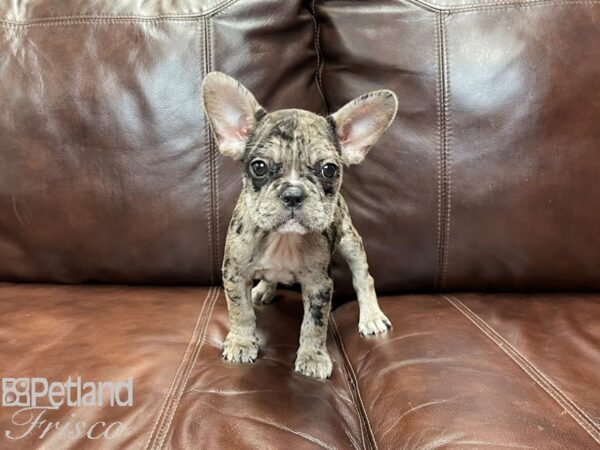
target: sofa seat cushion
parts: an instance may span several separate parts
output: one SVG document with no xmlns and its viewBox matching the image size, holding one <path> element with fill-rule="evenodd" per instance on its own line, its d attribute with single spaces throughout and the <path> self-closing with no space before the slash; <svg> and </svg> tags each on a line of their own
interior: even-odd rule
<svg viewBox="0 0 600 450">
<path fill-rule="evenodd" d="M 216 300 L 217 288 L 143 288 L 139 287 L 20 285 L 1 283 L 0 288 L 0 378 L 45 378 L 50 382 L 81 378 L 82 382 L 120 382 L 133 378 L 133 406 L 62 406 L 56 409 L 46 409 L 40 419 L 47 422 L 31 430 L 31 414 L 21 406 L 6 406 L 6 397 L 11 394 L 3 388 L 3 404 L 0 410 L 0 448 L 50 448 L 73 449 L 98 448 L 143 448 L 155 428 L 169 409 L 171 397 L 178 395 L 180 387 L 176 382 L 188 368 L 206 323 L 208 307 Z M 78 427 L 85 433 L 92 429 L 89 436 L 78 436 L 74 429 L 76 422 L 86 422 Z M 51 407 L 46 399 L 38 399 L 37 406 Z M 36 417 L 43 411 L 37 410 Z"/>
<path fill-rule="evenodd" d="M 486 295 L 474 294 L 383 297 L 380 304 L 395 326 L 389 335 L 363 338 L 357 334 L 357 302 L 346 303 L 332 314 L 328 345 L 334 365 L 332 379 L 322 382 L 293 373 L 303 307 L 298 294 L 283 291 L 273 304 L 256 307 L 261 352 L 256 363 L 236 365 L 222 361 L 219 352 L 229 326 L 224 295 L 220 288 L 154 288 L 140 287 L 23 285 L 0 284 L 0 370 L 3 405 L 0 411 L 0 448 L 118 449 L 123 448 L 326 448 L 330 449 L 537 448 L 594 449 L 598 443 L 598 382 L 595 369 L 600 366 L 600 295 Z M 63 382 L 80 377 L 85 382 L 133 381 L 133 406 L 111 406 L 106 395 L 102 406 L 62 405 L 52 410 L 47 395 L 36 402 L 42 409 L 22 411 L 26 406 L 5 404 L 16 399 L 3 383 L 7 378 L 37 378 Z"/>
<path fill-rule="evenodd" d="M 489 334 L 490 338 L 509 349 L 511 358 L 521 365 L 525 363 L 538 372 L 532 374 L 551 394 L 556 396 L 583 426 L 599 428 L 600 424 L 600 298 L 595 295 L 548 294 L 544 295 L 493 295 L 485 296 L 468 294 L 449 297 L 473 323 Z"/>
<path fill-rule="evenodd" d="M 0 448 L 120 449 L 125 448 L 249 448 L 365 448 L 360 416 L 352 399 L 338 348 L 331 337 L 329 345 L 336 369 L 330 381 L 318 381 L 293 373 L 293 366 L 302 316 L 302 304 L 297 294 L 289 294 L 285 301 L 257 308 L 258 324 L 262 346 L 258 361 L 251 365 L 234 365 L 220 360 L 220 348 L 229 326 L 223 291 L 217 288 L 184 288 L 24 285 L 0 283 L 0 378 L 40 378 L 63 382 L 68 378 L 99 382 L 133 380 L 133 406 L 66 406 L 45 410 L 40 420 L 48 421 L 31 429 L 32 411 L 22 411 L 23 406 L 3 406 L 0 410 Z M 90 437 L 78 435 L 72 427 L 79 421 L 86 422 L 81 428 L 85 434 L 91 428 Z M 37 399 L 38 406 L 50 407 L 49 400 Z"/>
<path fill-rule="evenodd" d="M 293 372 L 303 311 L 302 302 L 297 293 L 285 292 L 274 303 L 255 307 L 260 345 L 259 357 L 254 364 L 234 364 L 221 360 L 221 347 L 229 328 L 229 323 L 225 299 L 221 293 L 212 309 L 202 348 L 196 356 L 196 364 L 190 371 L 186 386 L 172 421 L 164 428 L 169 430 L 157 446 L 177 449 L 188 448 L 233 449 L 303 449 L 308 448 L 345 449 L 364 449 L 368 443 L 343 367 L 341 354 L 333 336 L 329 336 L 328 348 L 334 364 L 334 370 L 331 379 L 326 381 L 315 380 Z"/>
<path fill-rule="evenodd" d="M 336 309 L 332 326 L 341 344 L 348 372 L 353 380 L 362 413 L 367 419 L 368 436 L 373 445 L 382 448 L 497 448 L 592 449 L 600 443 L 599 403 L 600 331 L 600 295 L 500 295 L 450 295 L 389 297 L 382 300 L 382 308 L 394 324 L 392 332 L 385 337 L 361 338 L 355 332 L 358 309 L 355 301 Z"/>
</svg>

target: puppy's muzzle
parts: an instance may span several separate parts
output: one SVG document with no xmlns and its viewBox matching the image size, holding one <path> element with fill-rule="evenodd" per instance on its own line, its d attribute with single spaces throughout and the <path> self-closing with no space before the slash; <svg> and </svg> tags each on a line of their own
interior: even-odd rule
<svg viewBox="0 0 600 450">
<path fill-rule="evenodd" d="M 279 197 L 285 206 L 290 209 L 295 209 L 300 208 L 302 204 L 306 197 L 306 193 L 302 187 L 297 185 L 285 184 L 280 191 Z"/>
</svg>

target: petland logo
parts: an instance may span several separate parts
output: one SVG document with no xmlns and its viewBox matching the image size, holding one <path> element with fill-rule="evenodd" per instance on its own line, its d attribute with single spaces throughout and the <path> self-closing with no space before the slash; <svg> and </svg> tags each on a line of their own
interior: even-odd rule
<svg viewBox="0 0 600 450">
<path fill-rule="evenodd" d="M 20 430 L 4 430 L 4 437 L 15 440 L 34 435 L 41 439 L 52 433 L 60 432 L 67 438 L 76 439 L 84 437 L 91 439 L 112 439 L 127 430 L 123 422 L 109 422 L 101 421 L 89 423 L 79 420 L 73 412 L 67 421 L 51 421 L 46 418 L 48 411 L 55 410 L 64 407 L 133 407 L 133 380 L 130 376 L 126 381 L 116 382 L 102 382 L 82 381 L 81 377 L 69 378 L 64 382 L 58 381 L 50 381 L 45 378 L 2 378 L 2 387 L 1 398 L 3 408 L 21 408 L 12 413 L 12 423 Z"/>
</svg>

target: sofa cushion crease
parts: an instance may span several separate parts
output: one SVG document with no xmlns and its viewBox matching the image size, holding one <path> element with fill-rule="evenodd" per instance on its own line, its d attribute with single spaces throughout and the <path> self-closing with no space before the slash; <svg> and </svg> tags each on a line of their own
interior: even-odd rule
<svg viewBox="0 0 600 450">
<path fill-rule="evenodd" d="M 558 402 L 496 343 L 474 325 L 468 317 L 440 295 L 408 295 L 382 298 L 382 309 L 395 325 L 389 336 L 360 338 L 356 333 L 357 305 L 353 302 L 340 306 L 334 314 L 349 363 L 353 369 L 377 447 L 389 449 L 415 446 L 421 448 L 442 443 L 448 448 L 461 448 L 478 443 L 495 448 L 514 447 L 555 449 L 564 448 L 595 448 L 598 442 L 595 432 L 566 412 L 562 403 Z M 577 311 L 570 311 L 566 299 L 570 296 L 557 294 L 536 300 L 536 296 L 505 294 L 499 295 L 466 293 L 468 300 L 496 322 L 496 329 L 510 330 L 512 339 L 517 329 L 521 331 L 520 345 L 527 350 L 528 358 L 537 360 L 539 370 L 545 370 L 543 355 L 548 352 L 562 355 L 561 361 L 568 361 L 566 367 L 554 365 L 544 375 L 554 384 L 564 384 L 595 396 L 597 381 L 594 377 L 574 378 L 575 374 L 584 373 L 600 362 L 600 346 L 594 346 L 599 336 L 594 337 L 595 322 L 587 322 L 587 333 L 565 335 L 565 342 L 552 338 L 553 325 L 600 313 L 600 298 L 596 295 L 578 295 L 587 306 Z M 536 319 L 545 306 L 554 313 L 548 324 L 536 325 Z M 594 399 L 570 396 L 573 400 L 597 406 Z M 527 321 L 528 327 L 521 327 L 518 321 Z M 496 300 L 502 298 L 496 310 Z M 594 409 L 588 411 L 593 418 Z M 551 340 L 542 345 L 547 337 Z"/>
</svg>

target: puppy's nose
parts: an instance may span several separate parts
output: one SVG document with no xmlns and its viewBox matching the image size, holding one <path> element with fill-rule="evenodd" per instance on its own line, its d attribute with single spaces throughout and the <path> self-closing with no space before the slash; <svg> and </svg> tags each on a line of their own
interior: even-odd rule
<svg viewBox="0 0 600 450">
<path fill-rule="evenodd" d="M 289 186 L 284 189 L 280 194 L 280 198 L 287 208 L 296 208 L 300 206 L 306 197 L 305 191 L 302 187 L 298 186 Z"/>
</svg>

